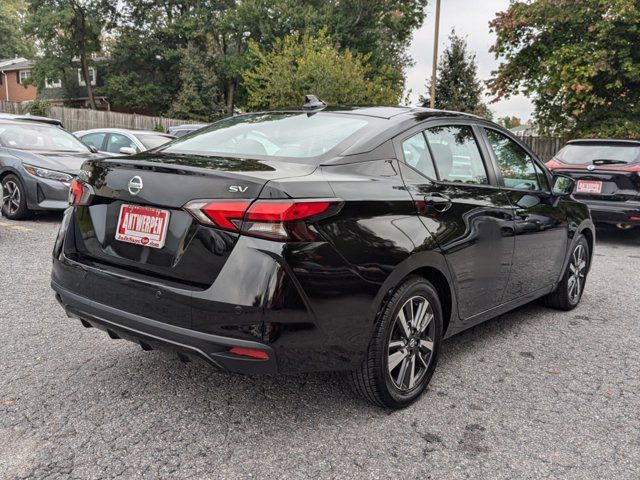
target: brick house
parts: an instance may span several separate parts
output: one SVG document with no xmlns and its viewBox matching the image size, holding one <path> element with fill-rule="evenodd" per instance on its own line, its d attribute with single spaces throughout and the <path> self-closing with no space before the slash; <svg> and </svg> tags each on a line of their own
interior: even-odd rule
<svg viewBox="0 0 640 480">
<path fill-rule="evenodd" d="M 0 100 L 16 102 L 30 101 L 36 99 L 38 94 L 38 90 L 35 86 L 25 84 L 31 75 L 31 62 L 24 58 L 9 59 L 0 60 Z"/>
<path fill-rule="evenodd" d="M 58 79 L 46 79 L 42 88 L 26 84 L 31 75 L 32 62 L 22 57 L 17 59 L 0 60 L 0 100 L 7 100 L 13 102 L 31 101 L 37 99 L 43 99 L 48 101 L 52 104 L 57 104 L 78 107 L 88 107 L 89 103 L 87 89 L 79 67 L 71 72 L 71 77 L 64 83 Z M 89 70 L 91 85 L 95 88 L 104 84 L 104 79 L 97 67 L 91 66 Z M 98 109 L 109 109 L 109 104 L 105 96 L 96 96 L 94 90 L 94 95 Z M 98 62 L 103 59 L 94 59 Z"/>
</svg>

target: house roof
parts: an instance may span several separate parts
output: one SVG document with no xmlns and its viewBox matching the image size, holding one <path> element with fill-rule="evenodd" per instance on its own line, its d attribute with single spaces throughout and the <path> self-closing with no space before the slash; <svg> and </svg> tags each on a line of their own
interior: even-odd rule
<svg viewBox="0 0 640 480">
<path fill-rule="evenodd" d="M 10 71 L 31 68 L 32 62 L 25 58 L 19 57 L 21 58 L 7 59 L 0 59 L 0 70 L 5 71 Z"/>
</svg>

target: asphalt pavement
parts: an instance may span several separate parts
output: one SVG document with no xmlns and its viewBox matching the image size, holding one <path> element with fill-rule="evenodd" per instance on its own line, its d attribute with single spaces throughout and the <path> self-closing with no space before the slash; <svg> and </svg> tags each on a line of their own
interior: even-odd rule
<svg viewBox="0 0 640 480">
<path fill-rule="evenodd" d="M 557 312 L 533 303 L 446 340 L 440 362 L 428 391 L 413 406 L 393 413 L 375 408 L 354 397 L 337 374 L 264 377 L 220 374 L 201 361 L 183 365 L 172 353 L 145 352 L 133 343 L 110 340 L 106 334 L 66 318 L 49 288 L 50 254 L 60 215 L 46 215 L 27 222 L 13 222 L 0 217 L 0 479 L 277 478 L 517 479 L 521 478 L 606 479 L 640 479 L 640 232 L 599 231 L 593 266 L 581 305 L 572 312 Z"/>
</svg>

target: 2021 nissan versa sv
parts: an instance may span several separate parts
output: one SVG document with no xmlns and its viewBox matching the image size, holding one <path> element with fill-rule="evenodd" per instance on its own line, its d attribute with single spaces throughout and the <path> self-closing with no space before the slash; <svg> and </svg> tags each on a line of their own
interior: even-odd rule
<svg viewBox="0 0 640 480">
<path fill-rule="evenodd" d="M 86 162 L 70 189 L 70 208 L 66 211 L 54 249 L 52 286 L 69 316 L 107 331 L 110 337 L 136 341 L 145 349 L 170 347 L 184 360 L 199 355 L 223 370 L 246 373 L 282 373 L 334 370 L 348 371 L 357 391 L 374 404 L 395 408 L 406 406 L 421 394 L 434 372 L 442 339 L 539 297 L 552 307 L 569 310 L 580 301 L 594 246 L 594 229 L 587 207 L 571 198 L 573 179 L 551 175 L 532 153 L 501 127 L 475 116 L 425 109 L 390 107 L 323 109 L 321 102 L 308 102 L 304 109 L 241 115 L 222 120 L 196 134 L 178 139 L 153 151 L 129 157 Z"/>
</svg>

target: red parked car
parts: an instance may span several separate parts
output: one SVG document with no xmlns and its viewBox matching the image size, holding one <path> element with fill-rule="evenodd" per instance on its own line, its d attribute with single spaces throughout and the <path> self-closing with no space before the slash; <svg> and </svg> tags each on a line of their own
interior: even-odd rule
<svg viewBox="0 0 640 480">
<path fill-rule="evenodd" d="M 577 182 L 573 197 L 589 205 L 594 223 L 612 224 L 622 229 L 628 229 L 640 225 L 640 140 L 582 139 L 569 142 L 545 165 L 556 174 L 563 174 L 573 177 Z"/>
</svg>

